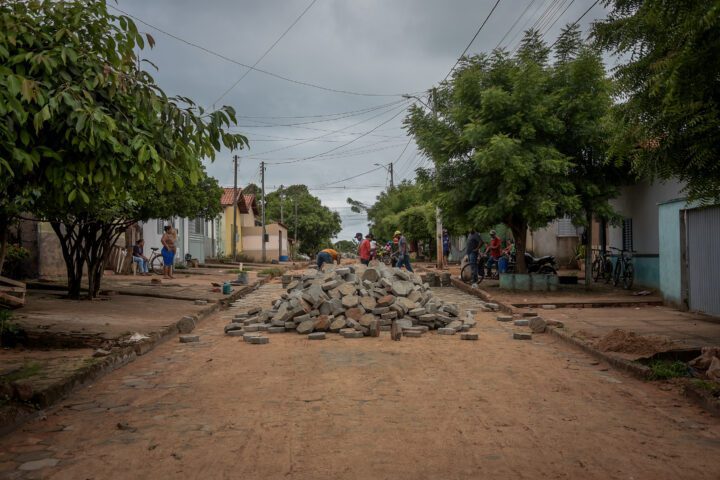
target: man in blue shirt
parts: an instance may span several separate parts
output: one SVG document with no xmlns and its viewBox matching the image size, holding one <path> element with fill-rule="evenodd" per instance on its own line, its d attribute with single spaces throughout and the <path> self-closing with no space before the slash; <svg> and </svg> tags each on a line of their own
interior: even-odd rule
<svg viewBox="0 0 720 480">
<path fill-rule="evenodd" d="M 442 263 L 444 269 L 448 268 L 448 263 L 450 252 L 450 238 L 447 230 L 443 228 L 442 239 L 442 246 L 443 256 Z"/>
<path fill-rule="evenodd" d="M 468 237 L 467 242 L 466 249 L 466 253 L 468 256 L 468 261 L 471 265 L 472 279 L 472 283 L 477 283 L 478 279 L 478 255 L 481 244 L 481 240 L 479 235 L 476 230 L 472 228 Z"/>
<path fill-rule="evenodd" d="M 410 262 L 409 252 L 406 239 L 399 230 L 395 232 L 394 236 L 398 241 L 398 251 L 399 257 L 396 266 L 398 269 L 405 265 L 406 271 L 413 272 Z"/>
</svg>

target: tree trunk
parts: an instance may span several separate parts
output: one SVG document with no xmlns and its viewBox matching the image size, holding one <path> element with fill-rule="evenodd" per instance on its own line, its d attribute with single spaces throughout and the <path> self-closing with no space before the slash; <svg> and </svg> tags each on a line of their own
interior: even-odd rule
<svg viewBox="0 0 720 480">
<path fill-rule="evenodd" d="M 57 222 L 51 222 L 51 226 L 58 237 L 66 267 L 68 287 L 68 297 L 71 299 L 79 299 L 80 295 L 83 269 L 85 262 L 80 243 L 81 232 L 84 227 L 77 220 L 71 224 Z"/>
<path fill-rule="evenodd" d="M 10 223 L 9 221 L 9 217 L 5 215 L 0 215 L 0 276 L 3 270 L 5 258 L 7 253 L 8 239 L 8 231 Z"/>
<path fill-rule="evenodd" d="M 511 230 L 515 241 L 516 255 L 516 273 L 527 273 L 527 268 L 525 260 L 527 225 L 526 221 L 514 219 L 509 221 L 507 225 Z"/>
<path fill-rule="evenodd" d="M 586 215 L 587 226 L 586 230 L 585 257 L 584 261 L 585 263 L 585 289 L 588 290 L 591 288 L 592 280 L 592 252 L 591 248 L 592 244 L 592 223 L 593 217 L 592 212 L 588 208 Z"/>
</svg>

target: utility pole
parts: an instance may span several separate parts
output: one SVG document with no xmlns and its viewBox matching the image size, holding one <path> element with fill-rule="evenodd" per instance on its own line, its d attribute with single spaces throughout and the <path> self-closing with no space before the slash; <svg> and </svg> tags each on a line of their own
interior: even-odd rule
<svg viewBox="0 0 720 480">
<path fill-rule="evenodd" d="M 261 164 L 261 204 L 262 226 L 262 237 L 261 241 L 262 247 L 262 256 L 261 258 L 263 263 L 266 262 L 266 224 L 265 201 L 265 164 L 264 160 Z"/>
<path fill-rule="evenodd" d="M 237 239 L 237 205 L 238 201 L 237 186 L 237 176 L 239 156 L 235 154 L 233 158 L 234 164 L 234 178 L 233 201 L 233 214 L 232 237 L 232 252 L 233 262 L 237 261 L 237 251 L 236 247 Z"/>
<path fill-rule="evenodd" d="M 297 253 L 297 245 L 299 244 L 298 239 L 298 203 L 297 199 L 294 200 L 295 220 L 294 232 L 295 242 L 295 253 Z"/>
<path fill-rule="evenodd" d="M 394 187 L 394 173 L 393 162 L 390 162 L 389 164 L 390 184 L 390 189 L 392 190 Z"/>
<path fill-rule="evenodd" d="M 280 223 L 284 225 L 284 207 L 283 209 L 284 200 L 283 185 L 281 185 L 279 190 L 280 208 Z"/>
</svg>

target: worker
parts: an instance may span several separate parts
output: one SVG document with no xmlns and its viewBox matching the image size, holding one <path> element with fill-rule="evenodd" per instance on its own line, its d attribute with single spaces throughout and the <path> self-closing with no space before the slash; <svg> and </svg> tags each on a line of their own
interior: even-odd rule
<svg viewBox="0 0 720 480">
<path fill-rule="evenodd" d="M 317 266 L 319 270 L 323 270 L 322 269 L 323 264 L 336 262 L 339 266 L 341 259 L 341 255 L 335 249 L 328 248 L 319 252 L 317 256 Z"/>
<path fill-rule="evenodd" d="M 361 263 L 367 266 L 370 262 L 371 258 L 371 241 L 373 238 L 372 234 L 367 234 L 364 239 L 360 244 L 358 248 L 358 254 L 360 258 Z"/>
<path fill-rule="evenodd" d="M 398 269 L 405 265 L 406 271 L 413 272 L 410 262 L 409 250 L 405 236 L 399 230 L 395 232 L 394 237 L 397 241 L 398 249 L 398 260 L 396 266 Z"/>
</svg>

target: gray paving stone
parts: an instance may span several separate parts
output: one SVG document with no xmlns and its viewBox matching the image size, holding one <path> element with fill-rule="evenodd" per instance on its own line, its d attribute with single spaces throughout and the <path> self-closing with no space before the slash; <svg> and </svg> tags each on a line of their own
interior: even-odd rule
<svg viewBox="0 0 720 480">
<path fill-rule="evenodd" d="M 440 328 L 436 331 L 441 335 L 454 335 L 456 332 L 456 330 L 452 328 Z"/>
<path fill-rule="evenodd" d="M 512 323 L 516 326 L 529 326 L 529 320 L 527 319 L 517 319 Z"/>
<path fill-rule="evenodd" d="M 232 330 L 226 332 L 227 335 L 233 337 L 241 337 L 247 332 L 245 332 L 242 330 Z"/>
<path fill-rule="evenodd" d="M 277 326 L 272 326 L 267 329 L 267 333 L 282 333 L 286 331 L 285 327 Z"/>
<path fill-rule="evenodd" d="M 197 335 L 183 335 L 179 336 L 179 342 L 182 343 L 192 343 L 199 342 L 199 336 Z"/>
<path fill-rule="evenodd" d="M 254 336 L 249 338 L 248 343 L 253 344 L 266 344 L 270 343 L 270 339 L 267 337 L 258 336 Z"/>
<path fill-rule="evenodd" d="M 499 315 L 496 317 L 497 321 L 504 322 L 509 322 L 513 320 L 513 316 L 511 315 Z"/>
<path fill-rule="evenodd" d="M 463 340 L 471 340 L 475 341 L 479 339 L 479 337 L 478 333 L 461 333 L 460 337 L 462 341 Z"/>
<path fill-rule="evenodd" d="M 531 340 L 532 338 L 532 334 L 530 333 L 518 332 L 514 332 L 513 335 L 513 339 L 516 340 Z"/>
<path fill-rule="evenodd" d="M 345 329 L 344 329 L 339 333 L 345 338 L 363 338 L 364 336 L 363 332 L 355 330 L 351 331 L 345 331 Z"/>
<path fill-rule="evenodd" d="M 308 339 L 313 340 L 322 340 L 326 339 L 326 333 L 324 332 L 315 332 L 308 334 Z"/>
</svg>

